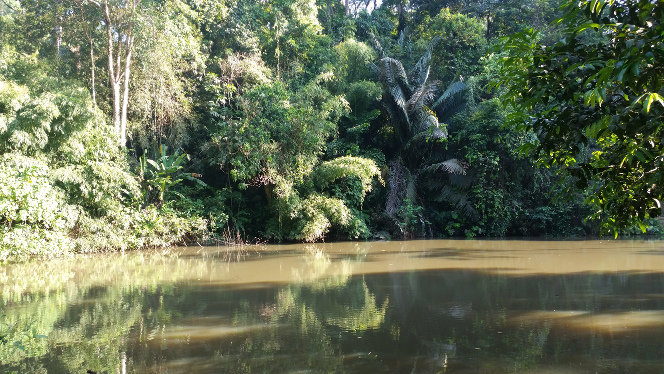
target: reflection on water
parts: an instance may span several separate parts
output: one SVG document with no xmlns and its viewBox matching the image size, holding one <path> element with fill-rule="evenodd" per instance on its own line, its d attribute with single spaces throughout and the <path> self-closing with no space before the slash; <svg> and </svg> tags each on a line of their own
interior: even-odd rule
<svg viewBox="0 0 664 374">
<path fill-rule="evenodd" d="M 624 241 L 415 241 L 405 242 L 349 243 L 255 247 L 243 248 L 241 257 L 227 248 L 176 248 L 164 251 L 74 257 L 0 267 L 0 371 L 24 373 L 84 373 L 89 370 L 101 373 L 290 373 L 301 372 L 396 373 L 595 373 L 664 373 L 664 247 L 662 242 Z"/>
</svg>

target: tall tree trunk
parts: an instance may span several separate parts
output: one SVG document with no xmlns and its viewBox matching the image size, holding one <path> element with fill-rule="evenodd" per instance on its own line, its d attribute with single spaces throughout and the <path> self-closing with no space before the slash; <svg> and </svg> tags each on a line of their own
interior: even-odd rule
<svg viewBox="0 0 664 374">
<path fill-rule="evenodd" d="M 126 145 L 127 121 L 127 116 L 129 96 L 130 72 L 131 61 L 133 46 L 134 37 L 130 35 L 127 38 L 127 49 L 125 59 L 125 63 L 123 75 L 124 75 L 124 90 L 122 100 L 122 110 L 120 122 L 120 141 L 122 145 Z"/>
<path fill-rule="evenodd" d="M 84 12 L 83 1 L 74 0 L 74 2 L 78 7 L 80 11 L 80 16 L 84 31 L 90 47 L 90 68 L 91 80 L 90 78 L 92 100 L 95 107 L 97 106 L 96 99 L 96 93 L 95 70 L 94 44 L 91 32 L 92 32 L 88 26 L 85 16 Z"/>
<path fill-rule="evenodd" d="M 58 22 L 59 23 L 54 26 L 55 48 L 55 54 L 57 58 L 60 58 L 61 56 L 60 50 L 62 45 L 63 33 L 63 29 L 61 23 L 62 20 L 61 17 L 58 17 Z"/>
<path fill-rule="evenodd" d="M 398 22 L 397 31 L 399 35 L 403 30 L 404 30 L 406 25 L 405 8 L 404 0 L 399 0 L 398 3 L 397 7 L 398 13 Z"/>
<path fill-rule="evenodd" d="M 121 108 L 120 101 L 120 84 L 114 80 L 112 80 L 113 98 L 112 109 L 113 107 L 113 123 L 115 130 L 119 143 L 121 140 L 121 132 L 120 109 Z"/>
<path fill-rule="evenodd" d="M 91 74 L 91 91 L 93 103 L 96 107 L 97 106 L 96 97 L 95 74 L 95 69 L 94 48 L 93 41 L 91 37 L 89 38 L 90 46 L 90 52 Z"/>
<path fill-rule="evenodd" d="M 93 0 L 87 0 L 103 10 L 106 24 L 107 36 L 107 48 L 108 62 L 109 82 L 113 93 L 112 102 L 113 114 L 112 112 L 113 123 L 120 145 L 124 147 L 126 143 L 127 123 L 127 116 L 129 96 L 130 70 L 134 39 L 132 32 L 132 25 L 130 20 L 124 34 L 120 33 L 120 30 L 114 29 L 119 33 L 117 51 L 114 47 L 113 23 L 108 3 L 108 0 L 104 0 L 103 4 Z M 136 2 L 131 1 L 127 1 L 125 6 L 129 8 L 129 14 L 125 13 L 125 17 L 130 17 L 136 6 Z M 123 52 L 123 36 L 126 47 Z"/>
<path fill-rule="evenodd" d="M 126 353 L 124 352 L 122 352 L 121 357 L 121 363 L 120 370 L 120 374 L 126 374 L 127 370 L 127 360 Z"/>
<path fill-rule="evenodd" d="M 62 46 L 63 38 L 63 17 L 61 13 L 61 6 L 58 5 L 62 4 L 60 0 L 55 1 L 56 4 L 55 9 L 54 20 L 53 33 L 55 45 L 55 57 L 60 59 L 61 55 L 60 50 Z"/>
<path fill-rule="evenodd" d="M 120 118 L 120 83 L 115 71 L 115 68 L 112 26 L 109 7 L 106 0 L 103 5 L 103 9 L 106 23 L 107 37 L 107 61 L 108 65 L 109 81 L 112 91 L 112 115 L 113 123 L 118 139 L 121 139 Z M 119 58 L 119 50 L 117 57 Z"/>
</svg>

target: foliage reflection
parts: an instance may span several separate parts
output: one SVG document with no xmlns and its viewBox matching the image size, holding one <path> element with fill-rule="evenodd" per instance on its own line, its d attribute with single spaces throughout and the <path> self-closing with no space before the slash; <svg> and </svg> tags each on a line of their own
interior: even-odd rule
<svg viewBox="0 0 664 374">
<path fill-rule="evenodd" d="M 86 257 L 19 264 L 2 268 L 2 314 L 0 321 L 0 371 L 21 373 L 102 372 L 295 372 L 305 370 L 320 372 L 402 372 L 423 373 L 465 370 L 469 372 L 528 372 L 568 370 L 573 366 L 582 371 L 662 371 L 664 367 L 657 348 L 664 330 L 664 273 L 633 271 L 634 263 L 654 255 L 645 247 L 626 250 L 628 258 L 606 250 L 602 263 L 616 255 L 630 271 L 541 272 L 519 273 L 519 264 L 539 256 L 533 249 L 518 256 L 518 251 L 503 249 L 482 254 L 476 249 L 413 249 L 402 243 L 393 243 L 391 252 L 381 245 L 288 246 L 276 252 L 247 250 L 243 262 L 229 264 L 226 248 L 193 249 Z M 494 261 L 509 261 L 508 271 L 497 271 Z M 483 269 L 477 266 L 480 256 L 488 262 Z M 566 254 L 574 260 L 575 249 Z M 464 269 L 451 264 L 466 264 Z"/>
</svg>

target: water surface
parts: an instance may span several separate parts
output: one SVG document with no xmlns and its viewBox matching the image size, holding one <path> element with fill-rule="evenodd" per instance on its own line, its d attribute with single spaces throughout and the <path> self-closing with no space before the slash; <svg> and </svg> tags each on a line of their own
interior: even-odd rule
<svg viewBox="0 0 664 374">
<path fill-rule="evenodd" d="M 231 247 L 193 247 L 144 252 L 81 256 L 0 267 L 0 372 L 40 373 L 196 373 L 664 373 L 664 242 L 654 241 L 470 241 L 437 240 L 425 241 Z"/>
</svg>

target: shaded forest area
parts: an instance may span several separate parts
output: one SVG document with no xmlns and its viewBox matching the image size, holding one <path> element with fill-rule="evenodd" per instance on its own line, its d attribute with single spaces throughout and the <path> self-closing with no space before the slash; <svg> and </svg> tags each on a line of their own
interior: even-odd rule
<svg viewBox="0 0 664 374">
<path fill-rule="evenodd" d="M 654 229 L 654 217 L 659 215 L 658 171 L 633 195 L 626 193 L 643 178 L 623 171 L 659 169 L 662 87 L 641 77 L 660 70 L 661 43 L 658 4 L 627 2 L 643 10 L 634 18 L 653 30 L 652 44 L 638 44 L 634 56 L 652 55 L 621 74 L 620 59 L 611 53 L 610 32 L 622 8 L 611 2 L 590 2 L 565 8 L 561 0 L 410 0 L 285 0 L 265 1 L 243 0 L 0 0 L 0 261 L 9 261 L 30 256 L 235 240 L 306 241 L 390 238 L 543 236 L 574 237 L 599 234 L 602 226 L 630 233 L 635 226 Z M 651 133 L 616 131 L 616 124 L 639 120 L 654 129 Z M 589 45 L 606 52 L 590 62 L 573 55 Z M 567 63 L 578 63 L 579 76 L 551 73 Z M 586 70 L 604 71 L 610 67 L 612 75 L 582 76 Z M 561 85 L 579 90 L 561 98 Z M 624 110 L 618 119 L 611 100 Z M 549 68 L 537 64 L 548 55 Z M 606 156 L 629 154 L 614 161 Z M 546 84 L 532 77 L 548 77 Z M 648 88 L 642 96 L 636 86 Z"/>
</svg>

